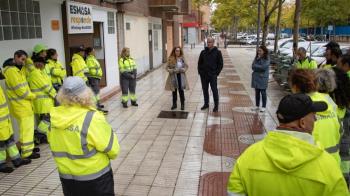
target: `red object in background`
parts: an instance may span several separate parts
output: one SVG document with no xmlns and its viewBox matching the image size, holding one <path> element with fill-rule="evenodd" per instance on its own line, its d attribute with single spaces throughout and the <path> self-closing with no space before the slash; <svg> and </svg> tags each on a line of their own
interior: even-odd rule
<svg viewBox="0 0 350 196">
<path fill-rule="evenodd" d="M 182 27 L 199 27 L 199 26 L 198 22 L 186 22 L 188 23 L 184 23 L 183 22 Z"/>
</svg>

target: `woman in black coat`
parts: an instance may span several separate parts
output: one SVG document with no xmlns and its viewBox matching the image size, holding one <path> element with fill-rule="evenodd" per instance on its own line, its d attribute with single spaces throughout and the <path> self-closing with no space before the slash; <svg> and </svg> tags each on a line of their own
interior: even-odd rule
<svg viewBox="0 0 350 196">
<path fill-rule="evenodd" d="M 252 71 L 253 69 L 252 78 L 252 85 L 251 85 L 255 90 L 255 94 L 256 106 L 253 111 L 259 111 L 259 108 L 261 112 L 265 112 L 267 99 L 266 90 L 268 85 L 269 75 L 269 70 L 270 60 L 268 56 L 268 51 L 266 47 L 261 45 L 258 49 L 257 55 L 254 60 L 252 64 Z M 262 107 L 260 108 L 260 94 L 262 98 Z"/>
</svg>

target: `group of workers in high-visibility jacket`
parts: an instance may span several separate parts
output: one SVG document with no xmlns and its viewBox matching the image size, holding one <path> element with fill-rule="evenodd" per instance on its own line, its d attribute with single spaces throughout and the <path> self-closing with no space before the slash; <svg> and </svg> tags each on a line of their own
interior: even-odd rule
<svg viewBox="0 0 350 196">
<path fill-rule="evenodd" d="M 277 110 L 277 118 L 281 124 L 273 131 L 269 132 L 266 138 L 248 148 L 238 159 L 229 179 L 227 190 L 229 196 L 286 195 L 349 195 L 350 153 L 350 114 L 349 110 L 350 106 L 350 56 L 346 54 L 342 55 L 338 43 L 331 42 L 326 45 L 326 64 L 318 67 L 316 61 L 306 56 L 305 48 L 299 48 L 297 52 L 298 60 L 289 77 L 289 83 L 294 95 L 289 95 L 282 99 Z"/>
<path fill-rule="evenodd" d="M 79 47 L 78 51 L 73 55 L 71 64 L 73 76 L 66 78 L 66 70 L 57 59 L 58 55 L 56 49 L 48 49 L 43 45 L 39 44 L 34 47 L 33 56 L 29 58 L 26 52 L 22 50 L 16 51 L 13 58 L 6 60 L 3 65 L 3 69 L 0 73 L 0 80 L 5 79 L 6 93 L 0 87 L 0 172 L 11 173 L 14 169 L 6 164 L 7 154 L 15 167 L 31 163 L 31 159 L 40 158 L 40 149 L 35 146 L 34 136 L 35 130 L 46 138 L 57 166 L 64 194 L 69 195 L 114 195 L 114 188 L 113 175 L 109 159 L 115 159 L 119 152 L 118 139 L 104 116 L 107 111 L 102 110 L 103 106 L 100 102 L 99 94 L 100 88 L 100 82 L 103 72 L 99 63 L 95 56 L 93 48 L 87 48 Z M 137 106 L 135 91 L 136 85 L 136 63 L 130 56 L 129 49 L 124 49 L 119 64 L 123 94 L 122 101 L 124 106 L 130 97 L 133 106 Z M 18 123 L 20 150 L 17 148 L 10 115 L 15 118 Z M 125 77 L 128 73 L 132 77 Z M 35 114 L 37 121 L 35 126 Z"/>
</svg>

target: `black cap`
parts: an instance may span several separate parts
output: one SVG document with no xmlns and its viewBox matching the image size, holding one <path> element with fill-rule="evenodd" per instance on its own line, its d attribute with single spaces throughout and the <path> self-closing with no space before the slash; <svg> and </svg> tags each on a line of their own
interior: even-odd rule
<svg viewBox="0 0 350 196">
<path fill-rule="evenodd" d="M 317 102 L 313 102 L 309 96 L 305 94 L 300 93 L 298 94 L 294 94 L 285 96 L 280 102 L 276 113 L 278 119 L 280 123 L 288 123 L 299 119 L 302 118 L 310 113 L 315 112 L 321 112 L 327 110 L 328 106 L 326 102 L 321 101 Z"/>
</svg>

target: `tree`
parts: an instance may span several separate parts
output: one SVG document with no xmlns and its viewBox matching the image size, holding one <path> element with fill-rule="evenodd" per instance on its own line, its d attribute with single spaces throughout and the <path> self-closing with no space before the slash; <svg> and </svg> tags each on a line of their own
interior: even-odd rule
<svg viewBox="0 0 350 196">
<path fill-rule="evenodd" d="M 276 53 L 277 52 L 278 42 L 277 40 L 279 39 L 280 31 L 281 18 L 282 12 L 282 8 L 283 0 L 278 0 L 278 13 L 276 25 L 275 37 L 274 48 L 274 53 Z"/>
<path fill-rule="evenodd" d="M 272 0 L 265 0 L 261 2 L 263 3 L 262 4 L 264 9 L 264 16 L 263 27 L 262 32 L 263 30 L 262 44 L 265 45 L 266 43 L 266 38 L 267 38 L 269 22 L 272 15 L 276 10 L 279 6 L 279 1 L 281 0 L 274 0 L 272 5 L 268 3 Z M 286 0 L 282 0 L 281 3 L 283 4 L 285 1 Z"/>
<path fill-rule="evenodd" d="M 303 0 L 295 0 L 295 7 L 294 18 L 293 23 L 294 21 L 293 34 L 293 56 L 295 57 L 296 52 L 298 48 L 299 32 L 300 17 L 301 13 L 302 2 L 301 1 Z"/>
</svg>

